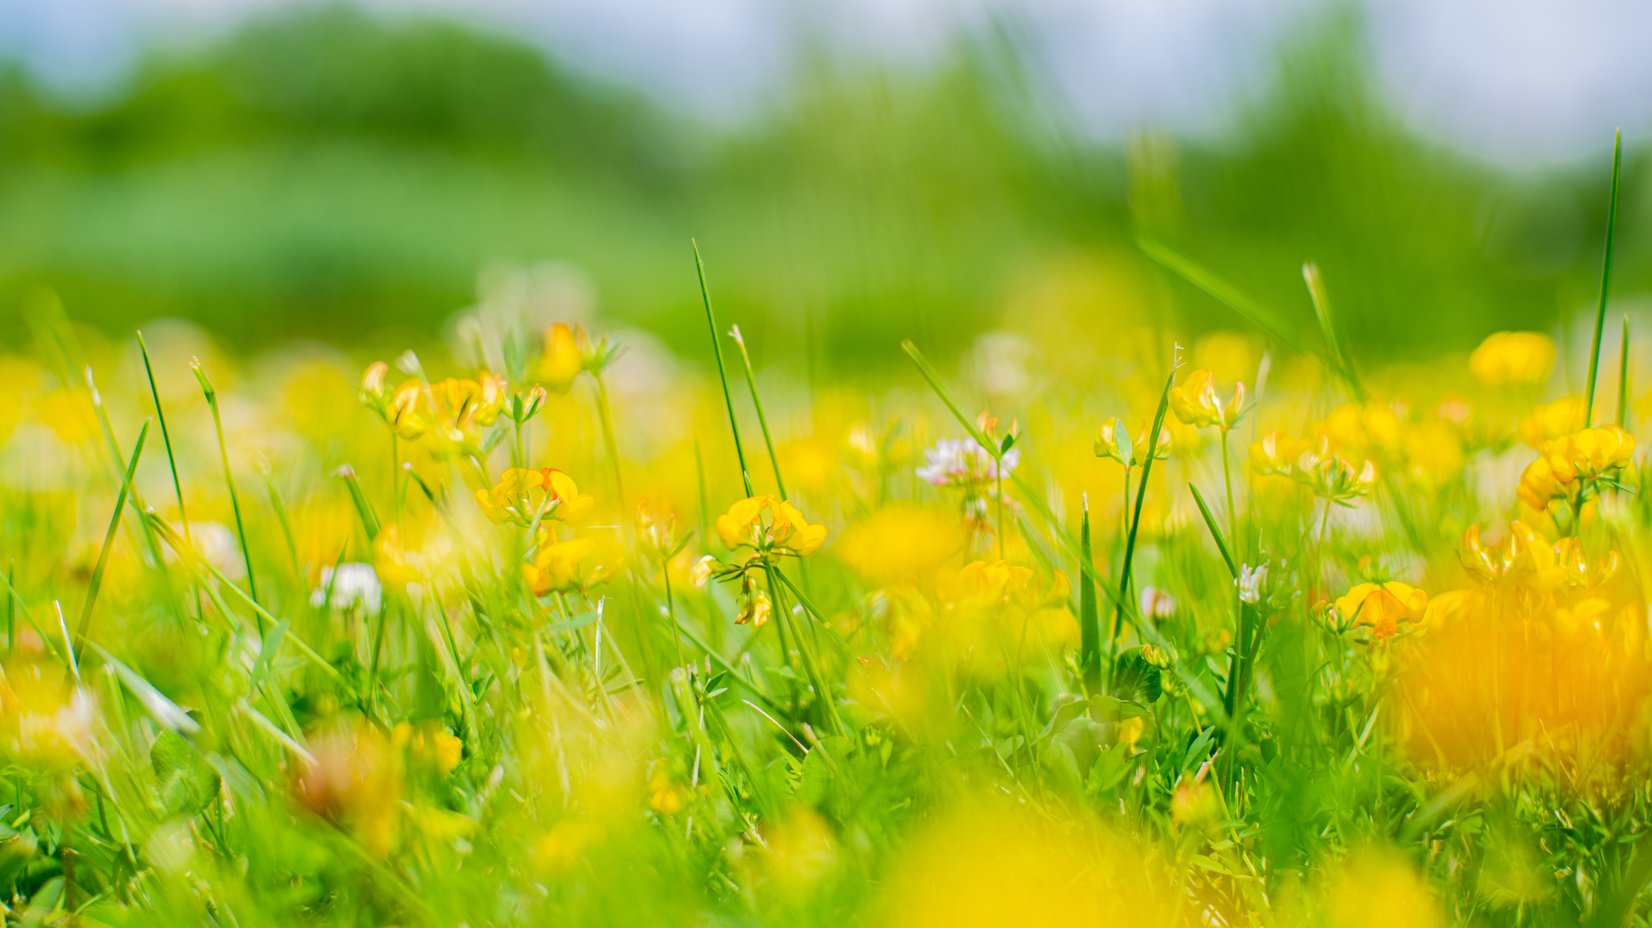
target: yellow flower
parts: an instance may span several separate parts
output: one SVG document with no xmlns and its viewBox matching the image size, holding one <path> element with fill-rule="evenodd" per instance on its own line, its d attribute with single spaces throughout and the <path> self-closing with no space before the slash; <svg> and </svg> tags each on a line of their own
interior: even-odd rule
<svg viewBox="0 0 1652 928">
<path fill-rule="evenodd" d="M 681 811 L 687 803 L 687 791 L 674 783 L 664 764 L 656 764 L 648 779 L 649 805 L 651 810 L 663 816 L 672 816 Z"/>
<path fill-rule="evenodd" d="M 1150 422 L 1143 422 L 1141 429 L 1133 436 L 1119 418 L 1113 417 L 1104 422 L 1098 431 L 1093 448 L 1096 456 L 1116 460 L 1130 468 L 1144 464 L 1152 427 Z M 1168 429 L 1161 428 L 1154 446 L 1153 458 L 1162 460 L 1168 457 L 1171 444 L 1171 435 Z"/>
<path fill-rule="evenodd" d="M 1620 560 L 1616 552 L 1608 552 L 1600 558 L 1587 557 L 1580 542 L 1574 538 L 1565 538 L 1553 543 L 1531 527 L 1520 521 L 1512 521 L 1509 526 L 1508 537 L 1499 545 L 1488 545 L 1482 541 L 1479 526 L 1470 526 L 1462 539 L 1460 559 L 1471 576 L 1482 582 L 1495 583 L 1506 579 L 1534 592 L 1549 593 L 1567 586 L 1598 587 L 1616 573 Z"/>
<path fill-rule="evenodd" d="M 1554 499 L 1573 499 L 1583 482 L 1613 476 L 1633 458 L 1636 440 L 1626 431 L 1614 424 L 1582 430 L 1546 443 L 1539 457 L 1530 464 L 1522 474 L 1517 491 L 1520 500 L 1534 509 L 1542 510 Z"/>
<path fill-rule="evenodd" d="M 72 685 L 60 668 L 38 661 L 17 658 L 0 667 L 0 757 L 35 764 L 45 768 L 68 768 L 81 764 L 99 764 L 104 754 L 98 741 L 103 719 L 93 692 Z"/>
<path fill-rule="evenodd" d="M 824 525 L 809 523 L 794 505 L 771 494 L 742 499 L 716 520 L 715 527 L 724 544 L 731 548 L 750 546 L 758 552 L 784 554 L 802 557 L 811 554 L 821 546 L 828 532 Z"/>
<path fill-rule="evenodd" d="M 391 734 L 393 744 L 406 750 L 408 757 L 416 763 L 426 767 L 445 777 L 457 767 L 462 757 L 463 747 L 462 741 L 437 723 L 430 721 L 422 722 L 416 727 L 403 720 L 394 727 Z"/>
<path fill-rule="evenodd" d="M 1400 925 L 1433 928 L 1443 923 L 1439 904 L 1424 879 L 1398 854 L 1383 850 L 1362 850 L 1352 855 L 1339 866 L 1322 890 L 1324 924 L 1330 928 L 1383 928 Z"/>
<path fill-rule="evenodd" d="M 484 513 L 495 523 L 513 522 L 524 525 L 549 519 L 570 523 L 588 513 L 594 506 L 594 497 L 580 493 L 575 482 L 563 471 L 553 468 L 526 469 L 522 468 L 509 468 L 502 473 L 498 482 L 489 490 L 477 490 L 476 497 Z"/>
<path fill-rule="evenodd" d="M 1244 403 L 1245 389 L 1243 383 L 1237 383 L 1230 399 L 1225 404 L 1217 392 L 1211 371 L 1202 369 L 1191 373 L 1181 385 L 1170 389 L 1169 400 L 1171 409 L 1179 420 L 1186 424 L 1197 427 L 1218 427 L 1225 431 L 1236 422 Z"/>
<path fill-rule="evenodd" d="M 524 580 L 535 594 L 544 595 L 553 592 L 583 592 L 613 576 L 618 571 L 622 558 L 621 548 L 615 543 L 588 538 L 555 541 L 547 531 L 542 531 L 540 543 L 529 562 L 523 565 Z"/>
<path fill-rule="evenodd" d="M 1486 386 L 1539 385 L 1547 381 L 1554 366 L 1556 354 L 1555 344 L 1548 336 L 1533 332 L 1499 332 L 1487 337 L 1471 354 L 1469 364 L 1472 375 Z"/>
<path fill-rule="evenodd" d="M 760 628 L 768 622 L 772 615 L 773 609 L 772 601 L 768 594 L 747 581 L 739 599 L 740 609 L 735 618 L 735 624 L 740 625 L 749 624 L 756 628 Z"/>
<path fill-rule="evenodd" d="M 540 363 L 540 375 L 548 389 L 565 392 L 585 367 L 589 350 L 589 336 L 583 325 L 573 326 L 559 321 L 548 328 L 545 337 L 544 353 Z"/>
<path fill-rule="evenodd" d="M 1328 439 L 1322 436 L 1316 441 L 1290 437 L 1275 429 L 1252 444 L 1249 453 L 1250 466 L 1257 474 L 1283 476 L 1303 485 L 1322 498 L 1343 504 L 1370 493 L 1376 478 L 1375 465 L 1368 460 L 1357 466 L 1349 460 L 1330 452 Z"/>
<path fill-rule="evenodd" d="M 503 379 L 484 371 L 476 379 L 450 378 L 428 385 L 417 379 L 406 379 L 387 395 L 384 390 L 388 367 L 378 361 L 363 374 L 361 400 L 382 417 L 403 440 L 415 441 L 428 436 L 432 437 L 434 451 L 451 450 L 473 437 L 476 429 L 493 426 L 506 403 L 506 385 Z"/>
<path fill-rule="evenodd" d="M 1537 406 L 1533 411 L 1521 419 L 1518 429 L 1522 441 L 1535 450 L 1540 450 L 1549 442 L 1573 433 L 1582 427 L 1585 418 L 1584 401 L 1577 397 L 1568 397 Z"/>
<path fill-rule="evenodd" d="M 370 852 L 382 856 L 392 851 L 400 831 L 400 807 L 405 784 L 401 759 L 390 738 L 374 727 L 359 720 L 343 724 L 307 739 L 312 761 L 299 765 L 293 772 L 289 789 L 298 803 L 316 816 L 347 827 Z"/>
<path fill-rule="evenodd" d="M 1383 584 L 1365 583 L 1357 584 L 1335 602 L 1336 610 L 1348 622 L 1371 627 L 1374 636 L 1379 639 L 1388 639 L 1398 632 L 1398 622 L 1420 620 L 1429 601 L 1426 592 L 1401 582 L 1388 582 Z"/>
<path fill-rule="evenodd" d="M 924 579 L 967 548 L 967 533 L 961 520 L 954 514 L 915 505 L 897 505 L 880 509 L 850 527 L 834 547 L 834 552 L 860 574 L 880 585 Z"/>
</svg>

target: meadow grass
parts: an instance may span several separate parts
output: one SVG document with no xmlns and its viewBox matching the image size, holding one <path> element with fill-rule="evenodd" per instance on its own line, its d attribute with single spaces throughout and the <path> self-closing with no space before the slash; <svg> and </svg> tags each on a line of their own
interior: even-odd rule
<svg viewBox="0 0 1652 928">
<path fill-rule="evenodd" d="M 956 365 L 938 366 L 909 340 L 910 371 L 873 387 L 825 388 L 719 321 L 697 245 L 693 261 L 712 350 L 708 367 L 681 364 L 643 332 L 600 332 L 517 302 L 484 306 L 458 325 L 451 349 L 374 362 L 315 347 L 230 359 L 201 332 L 171 324 L 112 341 L 41 311 L 31 353 L 0 358 L 14 400 L 0 410 L 5 649 L 0 678 L 0 889 L 8 920 L 21 924 L 990 924 L 1227 925 L 1644 924 L 1652 656 L 1641 576 L 1652 566 L 1644 467 L 1627 426 L 1649 397 L 1634 392 L 1627 316 L 1617 365 L 1602 370 L 1611 233 L 1584 392 L 1566 379 L 1547 333 L 1491 332 L 1475 351 L 1368 366 L 1339 324 L 1323 274 L 1302 268 L 1319 337 L 1304 336 L 1196 259 L 1143 239 L 1146 257 L 1238 313 L 1237 326 L 1172 343 L 1125 297 L 1098 308 L 1065 297 L 1070 267 L 1041 282 L 1040 324 L 986 338 Z M 1105 343 L 1077 343 L 1075 308 L 1110 320 Z M 1593 417 L 1600 377 L 1617 379 L 1615 424 Z"/>
</svg>

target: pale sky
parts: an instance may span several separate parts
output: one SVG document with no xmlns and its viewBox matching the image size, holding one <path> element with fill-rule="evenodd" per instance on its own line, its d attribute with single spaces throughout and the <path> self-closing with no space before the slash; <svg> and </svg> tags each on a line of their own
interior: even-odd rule
<svg viewBox="0 0 1652 928">
<path fill-rule="evenodd" d="M 839 53 L 921 65 L 957 32 L 1001 15 L 1030 22 L 1037 63 L 1085 131 L 1105 139 L 1123 136 L 1143 125 L 1200 133 L 1219 133 L 1234 103 L 1270 76 L 1276 42 L 1329 5 L 1321 0 L 836 0 L 828 3 L 763 0 L 350 0 L 385 15 L 435 11 L 520 35 L 595 73 L 638 85 L 675 106 L 692 106 L 717 119 L 737 119 L 784 86 L 799 35 L 823 36 Z M 1363 0 L 1362 7 L 1379 84 L 1396 110 L 1418 131 L 1487 159 L 1518 165 L 1545 166 L 1598 155 L 1618 125 L 1630 139 L 1645 139 L 1652 124 L 1652 55 L 1644 47 L 1652 29 L 1652 4 L 1610 0 Z M 188 42 L 233 25 L 253 11 L 273 9 L 281 0 L 0 0 L 0 54 L 21 57 L 53 84 L 97 87 L 119 79 L 144 41 Z"/>
</svg>

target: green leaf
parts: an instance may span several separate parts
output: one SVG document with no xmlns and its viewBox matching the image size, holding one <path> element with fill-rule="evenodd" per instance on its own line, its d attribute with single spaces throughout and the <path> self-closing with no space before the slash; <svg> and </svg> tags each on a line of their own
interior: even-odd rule
<svg viewBox="0 0 1652 928">
<path fill-rule="evenodd" d="M 178 732 L 168 729 L 162 731 L 152 746 L 150 756 L 162 803 L 168 814 L 193 816 L 204 810 L 219 793 L 221 777 L 195 746 Z"/>
<path fill-rule="evenodd" d="M 1114 672 L 1114 694 L 1119 698 L 1149 705 L 1163 695 L 1162 670 L 1153 664 L 1138 650 L 1130 650 L 1119 656 Z"/>
</svg>

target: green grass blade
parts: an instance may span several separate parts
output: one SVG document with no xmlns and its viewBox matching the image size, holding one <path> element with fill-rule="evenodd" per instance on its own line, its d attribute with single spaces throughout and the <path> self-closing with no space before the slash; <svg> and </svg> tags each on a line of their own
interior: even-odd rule
<svg viewBox="0 0 1652 928">
<path fill-rule="evenodd" d="M 1100 621 L 1096 598 L 1096 585 L 1093 573 L 1085 568 L 1093 559 L 1089 508 L 1086 494 L 1082 503 L 1080 533 L 1080 624 L 1081 628 L 1080 661 L 1081 674 L 1087 691 L 1095 691 L 1100 686 Z"/>
<path fill-rule="evenodd" d="M 783 500 L 787 496 L 780 465 L 761 399 L 748 349 L 738 326 L 731 327 L 729 334 L 738 346 L 742 360 L 745 378 L 756 412 L 768 455 L 769 455 L 778 493 Z"/>
<path fill-rule="evenodd" d="M 1352 363 L 1351 357 L 1346 348 L 1346 341 L 1333 315 L 1321 272 L 1316 264 L 1309 262 L 1302 265 L 1302 274 L 1326 344 L 1329 363 L 1348 386 L 1356 399 L 1363 403 L 1367 397 Z"/>
<path fill-rule="evenodd" d="M 226 483 L 246 571 L 249 591 L 254 599 L 258 597 L 257 582 L 243 517 L 223 429 L 221 412 L 216 391 L 198 359 L 193 359 L 192 369 L 201 388 L 212 415 Z M 262 619 L 259 620 L 259 631 L 263 633 Z"/>
<path fill-rule="evenodd" d="M 1138 245 L 1147 257 L 1229 308 L 1281 343 L 1303 354 L 1313 354 L 1292 332 L 1291 328 L 1269 310 L 1215 273 L 1156 240 L 1139 236 Z"/>
<path fill-rule="evenodd" d="M 1190 482 L 1188 486 L 1194 498 L 1202 518 L 1222 557 L 1231 575 L 1237 580 L 1239 574 L 1239 568 L 1221 531 L 1211 509 L 1196 486 Z"/>
<path fill-rule="evenodd" d="M 999 451 L 982 433 L 973 421 L 966 415 L 952 398 L 932 366 L 927 359 L 911 340 L 903 340 L 902 349 L 909 357 L 928 384 L 968 434 L 984 449 L 996 457 Z"/>
<path fill-rule="evenodd" d="M 125 469 L 115 506 L 91 577 L 79 620 L 70 656 L 77 667 L 84 649 L 94 608 L 126 503 L 129 497 L 133 479 L 147 436 L 150 421 L 146 419 L 139 431 L 133 452 Z"/>
<path fill-rule="evenodd" d="M 1121 631 L 1128 601 L 1134 552 L 1139 531 L 1146 492 L 1156 453 L 1159 438 L 1169 406 L 1169 395 L 1176 377 L 1177 367 L 1173 366 L 1164 386 L 1149 435 L 1149 439 L 1125 545 L 1114 620 L 1109 641 L 1109 690 L 1112 680 L 1118 639 Z"/>
<path fill-rule="evenodd" d="M 1607 224 L 1600 292 L 1593 335 L 1587 381 L 1585 427 L 1592 426 L 1599 362 L 1608 297 L 1615 241 L 1615 229 L 1618 207 L 1622 146 L 1622 134 L 1620 129 L 1615 135 L 1609 198 Z"/>
<path fill-rule="evenodd" d="M 1629 381 L 1630 323 L 1629 318 L 1626 313 L 1622 319 L 1622 328 L 1620 348 L 1619 376 L 1616 423 L 1620 428 L 1629 429 Z"/>
<path fill-rule="evenodd" d="M 714 355 L 737 456 L 740 465 L 743 484 L 747 497 L 756 495 L 744 454 L 721 346 L 719 332 L 705 275 L 705 268 L 696 241 L 691 239 L 691 247 L 694 257 L 703 304 L 714 350 Z"/>
</svg>

